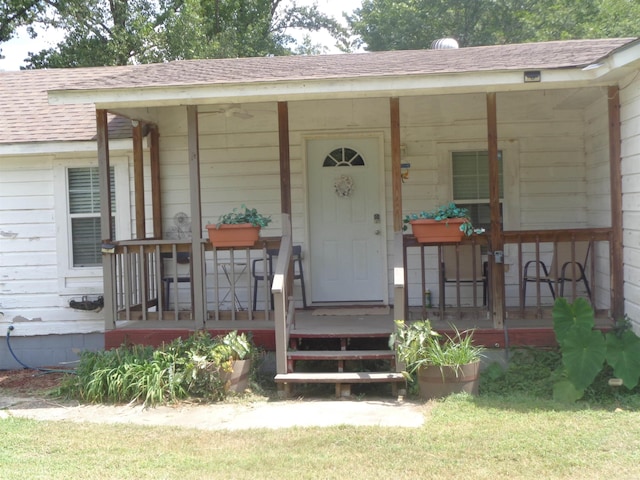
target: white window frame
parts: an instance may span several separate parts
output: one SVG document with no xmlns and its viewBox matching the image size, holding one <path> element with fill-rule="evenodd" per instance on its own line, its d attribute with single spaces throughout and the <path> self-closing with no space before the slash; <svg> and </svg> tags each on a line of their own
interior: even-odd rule
<svg viewBox="0 0 640 480">
<path fill-rule="evenodd" d="M 57 256 L 59 289 L 61 293 L 72 294 L 102 294 L 104 289 L 103 284 L 103 271 L 102 266 L 95 266 L 79 267 L 73 266 L 71 224 L 71 217 L 69 213 L 68 178 L 68 169 L 73 168 L 89 168 L 98 166 L 97 160 L 84 158 L 82 159 L 68 159 L 56 161 L 54 168 L 54 195 L 56 219 Z M 131 232 L 128 157 L 110 158 L 110 165 L 114 168 L 115 187 L 116 231 L 119 239 L 130 238 Z"/>
<path fill-rule="evenodd" d="M 498 145 L 498 150 L 502 151 L 503 165 L 503 193 L 502 204 L 503 230 L 520 230 L 520 199 L 519 176 L 519 147 L 517 141 L 500 141 Z M 458 142 L 438 143 L 437 148 L 439 171 L 439 177 L 448 180 L 441 183 L 442 187 L 439 204 L 443 204 L 453 200 L 453 153 L 487 151 L 488 147 L 486 141 L 469 141 L 465 142 Z M 471 201 L 460 202 L 460 206 L 466 203 L 479 203 L 479 201 Z"/>
</svg>

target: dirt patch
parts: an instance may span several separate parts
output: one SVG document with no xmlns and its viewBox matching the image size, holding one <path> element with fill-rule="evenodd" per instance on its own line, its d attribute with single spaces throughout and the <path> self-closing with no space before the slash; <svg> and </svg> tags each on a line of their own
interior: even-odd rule
<svg viewBox="0 0 640 480">
<path fill-rule="evenodd" d="M 20 370 L 0 371 L 0 419 L 12 416 L 43 420 L 51 420 L 100 423 L 121 423 L 145 425 L 160 425 L 213 430 L 237 430 L 257 428 L 273 429 L 300 426 L 361 425 L 377 426 L 421 427 L 429 408 L 429 404 L 396 401 L 392 399 L 340 400 L 330 399 L 318 399 L 276 400 L 264 398 L 239 399 L 212 404 L 197 404 L 186 402 L 149 408 L 141 405 L 86 405 L 73 401 L 66 401 L 53 398 L 50 394 L 61 383 L 65 373 L 47 373 L 36 370 Z"/>
<path fill-rule="evenodd" d="M 64 373 L 43 371 L 30 369 L 22 369 L 18 370 L 0 370 L 0 394 L 8 396 L 45 396 L 58 387 L 66 374 Z"/>
</svg>

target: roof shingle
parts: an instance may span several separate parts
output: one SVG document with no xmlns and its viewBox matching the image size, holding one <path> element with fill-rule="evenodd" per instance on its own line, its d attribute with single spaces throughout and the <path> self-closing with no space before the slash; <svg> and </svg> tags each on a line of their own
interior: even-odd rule
<svg viewBox="0 0 640 480">
<path fill-rule="evenodd" d="M 283 81 L 327 80 L 333 79 L 462 73 L 478 71 L 497 71 L 539 69 L 580 68 L 593 63 L 635 39 L 612 39 L 563 41 L 439 50 L 392 51 L 345 55 L 297 56 L 178 61 L 168 63 L 115 67 L 0 72 L 0 144 L 59 141 L 93 140 L 96 132 L 94 106 L 89 104 L 65 105 L 49 105 L 46 91 L 61 90 L 85 90 L 155 88 Z M 130 136 L 130 124 L 120 117 L 110 117 L 110 137 L 115 138 Z"/>
</svg>

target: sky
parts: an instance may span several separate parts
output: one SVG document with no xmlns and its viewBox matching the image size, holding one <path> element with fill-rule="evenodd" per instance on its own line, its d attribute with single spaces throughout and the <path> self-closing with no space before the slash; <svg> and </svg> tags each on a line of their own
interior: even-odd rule
<svg viewBox="0 0 640 480">
<path fill-rule="evenodd" d="M 26 29 L 21 29 L 18 36 L 10 41 L 2 44 L 2 52 L 6 59 L 0 59 L 0 70 L 17 70 L 24 65 L 23 61 L 30 51 L 37 52 L 43 49 L 53 47 L 62 39 L 61 33 L 51 29 L 47 31 L 40 31 L 36 39 L 30 39 L 26 32 Z M 315 0 L 320 10 L 337 18 L 338 20 L 342 20 L 342 12 L 351 12 L 356 8 L 361 7 L 361 0 Z M 329 35 L 315 34 L 311 36 L 314 42 L 328 46 L 331 53 L 338 53 L 333 47 L 333 41 Z M 308 5 L 313 3 L 313 0 L 297 0 L 298 5 Z"/>
</svg>

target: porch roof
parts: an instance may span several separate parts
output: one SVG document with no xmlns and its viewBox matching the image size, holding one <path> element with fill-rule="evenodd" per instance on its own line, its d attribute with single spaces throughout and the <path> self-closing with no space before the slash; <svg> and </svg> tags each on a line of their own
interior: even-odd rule
<svg viewBox="0 0 640 480">
<path fill-rule="evenodd" d="M 97 103 L 101 108 L 109 106 L 144 106 L 195 103 L 214 103 L 238 100 L 248 101 L 287 100 L 302 98 L 335 98 L 373 95 L 377 93 L 396 95 L 410 95 L 422 91 L 478 91 L 523 88 L 523 70 L 540 70 L 545 72 L 542 83 L 528 88 L 547 88 L 562 82 L 591 82 L 622 66 L 639 59 L 640 53 L 635 51 L 622 62 L 605 62 L 616 52 L 639 45 L 638 38 L 575 40 L 437 50 L 392 51 L 342 55 L 297 56 L 177 61 L 161 64 L 134 65 L 102 72 L 96 77 L 90 71 L 73 79 L 62 88 L 51 88 L 50 101 L 54 103 Z M 605 68 L 584 69 L 588 66 L 602 66 L 606 63 Z"/>
</svg>

